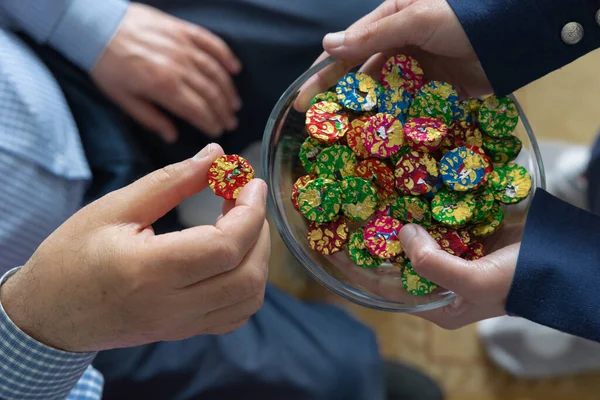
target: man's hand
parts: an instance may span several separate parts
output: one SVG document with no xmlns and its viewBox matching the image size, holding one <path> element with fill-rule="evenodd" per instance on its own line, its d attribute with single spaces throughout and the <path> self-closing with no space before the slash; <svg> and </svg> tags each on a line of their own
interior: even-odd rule
<svg viewBox="0 0 600 400">
<path fill-rule="evenodd" d="M 304 85 L 295 105 L 298 110 L 307 109 L 311 99 L 318 93 L 328 89 L 351 68 L 362 63 L 364 71 L 378 78 L 383 64 L 390 56 L 401 53 L 412 55 L 421 63 L 428 80 L 442 80 L 455 85 L 460 94 L 465 97 L 475 97 L 490 93 L 492 88 L 462 27 L 448 3 L 444 0 L 387 0 L 379 7 L 344 31 L 327 35 L 323 41 L 325 52 L 317 61 L 321 61 L 329 54 L 339 60 L 313 77 Z"/>
<path fill-rule="evenodd" d="M 205 29 L 178 19 L 151 7 L 133 3 L 129 8 L 119 29 L 92 72 L 92 78 L 103 91 L 137 121 L 169 142 L 175 141 L 177 137 L 175 126 L 160 109 L 165 109 L 187 121 L 208 135 L 215 137 L 221 135 L 224 130 L 234 130 L 237 125 L 236 111 L 240 110 L 241 102 L 231 78 L 231 74 L 237 74 L 241 69 L 241 64 L 224 41 Z"/>
<path fill-rule="evenodd" d="M 268 224 L 265 220 L 267 187 L 263 181 L 256 179 L 243 188 L 237 200 L 225 202 L 222 215 L 214 226 L 201 226 L 162 235 L 155 235 L 150 225 L 184 199 L 206 188 L 208 167 L 222 153 L 222 148 L 213 144 L 204 149 L 196 157 L 152 173 L 127 187 L 106 196 L 79 211 L 44 241 L 26 265 L 2 287 L 2 302 L 10 318 L 29 335 L 52 347 L 74 352 L 83 352 L 139 345 L 156 341 L 184 339 L 199 334 L 222 334 L 239 328 L 261 307 L 266 283 L 270 244 Z"/>
<path fill-rule="evenodd" d="M 467 261 L 443 251 L 435 240 L 422 227 L 415 225 L 407 225 L 399 232 L 404 250 L 416 272 L 422 276 L 457 294 L 457 298 L 454 303 L 442 308 L 417 314 L 421 317 L 431 321 L 446 329 L 455 329 L 482 320 L 506 314 L 505 309 L 506 300 L 514 277 L 523 229 L 523 225 L 506 225 L 485 243 L 488 255 L 476 261 Z"/>
<path fill-rule="evenodd" d="M 505 305 L 515 271 L 523 228 L 523 225 L 507 225 L 485 242 L 488 256 L 476 261 L 467 261 L 443 251 L 434 239 L 422 227 L 415 225 L 406 225 L 400 232 L 400 238 L 405 252 L 416 272 L 446 289 L 455 292 L 457 296 L 456 300 L 450 305 L 430 311 L 421 312 L 415 315 L 433 322 L 446 329 L 455 329 L 482 320 L 506 314 Z M 329 257 L 330 261 L 349 279 L 377 296 L 396 302 L 411 304 L 415 297 L 402 290 L 398 290 L 398 272 L 375 274 L 371 271 L 356 267 L 347 254 L 337 253 Z"/>
</svg>

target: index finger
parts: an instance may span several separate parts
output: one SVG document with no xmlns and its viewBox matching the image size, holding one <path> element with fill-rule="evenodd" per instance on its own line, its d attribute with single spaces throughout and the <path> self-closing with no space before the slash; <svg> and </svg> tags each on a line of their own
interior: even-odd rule
<svg viewBox="0 0 600 400">
<path fill-rule="evenodd" d="M 305 112 L 308 108 L 311 100 L 317 94 L 327 90 L 332 86 L 353 67 L 358 65 L 367 59 L 357 60 L 337 60 L 317 73 L 304 83 L 294 104 L 295 109 L 300 112 Z M 370 13 L 360 19 L 350 26 L 347 30 L 359 30 L 376 21 L 398 12 L 411 4 L 415 0 L 389 0 L 382 4 Z M 313 66 L 329 57 L 328 53 L 324 51 L 315 62 Z"/>
</svg>

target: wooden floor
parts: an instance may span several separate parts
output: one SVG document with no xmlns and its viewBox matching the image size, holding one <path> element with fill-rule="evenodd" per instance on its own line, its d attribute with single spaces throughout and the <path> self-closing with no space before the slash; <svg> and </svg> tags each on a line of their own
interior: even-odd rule
<svg viewBox="0 0 600 400">
<path fill-rule="evenodd" d="M 561 379 L 528 381 L 518 381 L 489 364 L 479 343 L 473 326 L 454 331 L 445 331 L 415 317 L 378 312 L 343 303 L 377 331 L 383 353 L 386 357 L 398 359 L 420 367 L 436 378 L 444 388 L 450 400 L 591 400 L 600 398 L 600 373 Z M 582 144 L 591 143 L 600 124 L 600 52 L 596 52 L 532 84 L 516 93 L 539 139 L 560 139 Z M 326 292 L 308 278 L 287 252 L 285 246 L 274 231 L 271 281 L 299 297 L 342 302 Z"/>
</svg>

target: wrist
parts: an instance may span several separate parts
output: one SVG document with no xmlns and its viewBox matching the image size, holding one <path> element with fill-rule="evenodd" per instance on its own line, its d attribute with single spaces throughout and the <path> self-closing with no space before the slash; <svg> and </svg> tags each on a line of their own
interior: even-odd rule
<svg viewBox="0 0 600 400">
<path fill-rule="evenodd" d="M 50 321 L 53 312 L 41 310 L 40 305 L 45 304 L 38 299 L 40 289 L 32 276 L 21 269 L 17 269 L 6 274 L 0 284 L 0 303 L 6 314 L 15 326 L 28 336 L 36 341 L 53 349 L 70 352 L 84 352 L 66 335 L 60 334 L 61 330 L 60 325 Z M 51 304 L 44 303 L 50 307 Z"/>
</svg>

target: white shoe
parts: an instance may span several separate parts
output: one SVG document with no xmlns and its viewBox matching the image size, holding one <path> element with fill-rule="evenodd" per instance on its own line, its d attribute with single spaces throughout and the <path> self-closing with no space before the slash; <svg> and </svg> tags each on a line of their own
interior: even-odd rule
<svg viewBox="0 0 600 400">
<path fill-rule="evenodd" d="M 561 152 L 555 160 L 547 160 L 544 156 L 544 162 L 547 167 L 547 191 L 563 200 L 580 208 L 588 209 L 587 193 L 588 183 L 585 174 L 591 156 L 589 147 L 579 146 L 569 146 Z"/>
<path fill-rule="evenodd" d="M 478 332 L 490 358 L 494 364 L 516 377 L 525 378 L 542 378 L 563 376 L 600 369 L 600 344 L 570 335 L 542 326 L 521 318 L 505 316 L 480 322 L 478 326 Z"/>
<path fill-rule="evenodd" d="M 534 323 L 525 319 L 510 317 L 502 317 L 480 322 L 478 326 L 478 333 L 490 358 L 497 366 L 518 377 L 525 378 L 536 378 L 566 375 L 591 370 L 600 369 L 600 344 L 566 334 Z M 539 143 L 546 171 L 547 190 L 552 194 L 578 207 L 586 209 L 588 184 L 585 175 L 590 159 L 590 148 L 583 146 L 575 146 L 565 142 L 543 141 Z"/>
</svg>

